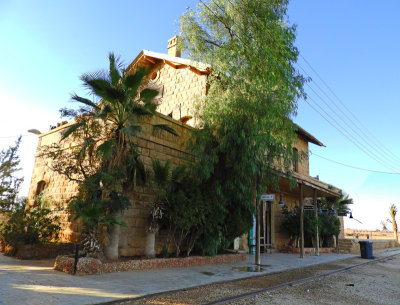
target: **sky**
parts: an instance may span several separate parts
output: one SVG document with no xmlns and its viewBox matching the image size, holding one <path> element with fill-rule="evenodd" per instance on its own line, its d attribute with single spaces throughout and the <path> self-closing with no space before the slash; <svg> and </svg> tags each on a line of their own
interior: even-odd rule
<svg viewBox="0 0 400 305">
<path fill-rule="evenodd" d="M 318 156 L 355 167 L 393 173 L 400 173 L 399 115 L 400 107 L 398 90 L 400 78 L 400 41 L 397 36 L 400 29 L 400 2 L 396 0 L 381 2 L 369 0 L 339 0 L 331 1 L 309 0 L 291 0 L 288 12 L 289 23 L 298 25 L 296 44 L 301 55 L 298 68 L 300 72 L 312 79 L 305 87 L 310 99 L 298 102 L 298 114 L 293 120 L 324 143 L 326 147 L 320 147 L 310 144 L 310 175 L 319 175 L 320 180 L 341 188 L 354 199 L 353 212 L 354 219 L 345 218 L 345 226 L 350 228 L 381 229 L 381 221 L 389 218 L 389 207 L 393 202 L 400 208 L 400 175 L 379 173 L 356 169 L 334 163 Z M 107 67 L 107 55 L 110 50 L 119 54 L 126 64 L 130 63 L 142 49 L 166 53 L 167 40 L 179 32 L 178 19 L 188 6 L 194 7 L 198 1 L 192 0 L 107 1 L 103 0 L 72 1 L 29 0 L 0 0 L 0 149 L 4 149 L 15 142 L 17 135 L 23 135 L 20 151 L 22 172 L 25 182 L 20 195 L 27 195 L 37 142 L 37 136 L 27 133 L 28 129 L 34 128 L 44 132 L 61 120 L 58 110 L 63 107 L 74 107 L 68 100 L 72 92 L 84 94 L 78 77 L 83 73 Z M 322 114 L 317 113 L 310 104 Z"/>
</svg>

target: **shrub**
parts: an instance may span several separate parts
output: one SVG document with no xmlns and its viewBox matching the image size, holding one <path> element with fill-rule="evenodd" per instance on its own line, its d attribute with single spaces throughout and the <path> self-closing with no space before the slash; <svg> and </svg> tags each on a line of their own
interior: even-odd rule
<svg viewBox="0 0 400 305">
<path fill-rule="evenodd" d="M 14 210 L 10 215 L 9 220 L 0 226 L 0 240 L 3 244 L 15 247 L 23 245 L 31 245 L 44 243 L 54 238 L 57 238 L 60 229 L 58 216 L 51 215 L 54 213 L 47 207 L 41 204 L 40 205 L 27 209 L 20 207 Z"/>
</svg>

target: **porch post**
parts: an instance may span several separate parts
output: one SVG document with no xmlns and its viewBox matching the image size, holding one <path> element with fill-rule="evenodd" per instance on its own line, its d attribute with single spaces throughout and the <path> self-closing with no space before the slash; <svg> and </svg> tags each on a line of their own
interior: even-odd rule
<svg viewBox="0 0 400 305">
<path fill-rule="evenodd" d="M 256 196 L 256 246 L 255 261 L 255 265 L 260 265 L 260 207 L 258 198 Z"/>
<path fill-rule="evenodd" d="M 318 256 L 320 255 L 319 242 L 319 236 L 318 219 L 318 215 L 317 198 L 317 192 L 315 188 L 313 191 L 313 199 L 314 211 L 317 222 L 316 233 L 316 256 Z"/>
<path fill-rule="evenodd" d="M 300 195 L 299 193 L 300 212 L 300 258 L 304 258 L 304 218 L 303 199 L 303 184 L 300 183 L 299 186 Z"/>
<path fill-rule="evenodd" d="M 337 235 L 336 237 L 335 235 L 336 243 L 336 249 L 337 253 L 340 253 L 339 242 L 339 235 Z M 335 201 L 334 206 L 335 214 L 336 218 L 339 218 L 338 213 L 338 203 L 336 202 Z M 371 237 L 372 239 L 372 235 L 371 233 Z"/>
</svg>

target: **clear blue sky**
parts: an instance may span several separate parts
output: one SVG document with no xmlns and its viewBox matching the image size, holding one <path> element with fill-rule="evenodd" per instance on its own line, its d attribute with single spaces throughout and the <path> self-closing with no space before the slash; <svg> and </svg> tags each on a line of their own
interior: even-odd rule
<svg viewBox="0 0 400 305">
<path fill-rule="evenodd" d="M 1 36 L 0 59 L 0 148 L 6 147 L 16 139 L 8 137 L 26 133 L 26 129 L 35 128 L 44 131 L 59 121 L 58 108 L 68 106 L 70 92 L 82 92 L 78 76 L 83 73 L 107 66 L 107 52 L 112 51 L 121 55 L 127 64 L 143 49 L 166 53 L 167 40 L 178 32 L 177 21 L 187 6 L 193 6 L 198 2 L 193 0 L 165 1 L 156 0 L 140 1 L 15 1 L 1 0 L 0 5 L 0 30 Z M 399 129 L 399 118 L 400 108 L 399 97 L 400 65 L 398 33 L 400 29 L 400 2 L 396 0 L 380 2 L 368 0 L 340 1 L 301 0 L 291 2 L 289 9 L 289 21 L 297 25 L 297 45 L 301 53 L 341 99 L 348 109 L 396 156 L 400 156 Z M 351 169 L 311 155 L 310 160 L 310 174 L 344 189 L 355 199 L 354 217 L 363 222 L 366 228 L 379 228 L 380 221 L 388 218 L 389 203 L 397 203 L 400 209 L 400 175 L 387 175 Z M 400 171 L 400 162 L 390 161 L 392 168 L 388 168 L 370 158 L 316 113 L 304 101 L 300 101 L 296 121 L 328 147 L 321 148 L 311 145 L 311 151 L 330 159 L 355 166 L 383 171 Z M 27 193 L 37 141 L 34 135 L 24 136 L 21 152 L 26 183 L 22 192 Z M 322 83 L 301 59 L 300 64 L 321 87 Z M 323 108 L 328 109 L 307 86 L 306 90 Z M 346 227 L 361 227 L 358 222 L 348 220 Z M 332 102 L 322 93 L 318 93 L 333 107 Z M 342 107 L 342 111 L 352 118 L 348 111 Z M 312 81 L 309 85 L 318 90 Z"/>
</svg>

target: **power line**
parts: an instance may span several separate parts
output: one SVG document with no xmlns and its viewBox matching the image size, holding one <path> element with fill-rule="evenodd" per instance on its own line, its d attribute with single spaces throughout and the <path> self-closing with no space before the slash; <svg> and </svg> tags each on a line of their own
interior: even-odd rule
<svg viewBox="0 0 400 305">
<path fill-rule="evenodd" d="M 387 167 L 385 164 L 373 158 L 374 157 L 370 155 L 369 152 L 364 151 L 362 147 L 359 146 L 358 142 L 353 142 L 353 140 L 351 139 L 341 130 L 334 124 L 328 119 L 318 110 L 311 104 L 306 100 L 304 101 L 316 112 L 323 118 L 333 127 L 338 131 L 353 144 L 358 148 L 368 155 L 368 156 L 372 158 L 379 163 Z M 312 101 L 326 114 L 326 111 L 322 109 L 320 105 L 310 96 L 309 95 L 309 99 Z M 388 167 L 392 170 L 394 169 L 392 168 Z"/>
<path fill-rule="evenodd" d="M 370 157 L 376 161 L 380 163 L 386 167 L 393 169 L 392 161 L 388 162 L 385 160 L 388 158 L 383 157 L 383 159 L 378 156 L 382 155 L 378 152 L 377 154 L 373 152 L 367 147 L 360 142 L 349 132 L 345 128 L 341 127 L 347 133 L 360 144 L 360 145 L 356 145 L 359 149 L 365 153 Z M 341 118 L 329 105 L 310 85 L 306 84 L 333 112 L 340 118 Z M 282 58 L 286 64 L 288 64 L 285 58 L 275 50 L 273 46 L 261 35 L 260 36 L 276 54 Z M 209 10 L 222 22 L 220 17 L 216 15 L 214 11 L 202 1 L 201 1 L 204 6 Z M 306 75 L 310 76 L 304 68 L 298 63 L 295 64 L 300 67 Z M 335 119 L 334 119 L 319 106 L 317 102 L 314 101 L 329 117 L 335 121 L 338 126 L 340 126 Z M 360 138 L 361 136 L 343 120 L 349 128 L 350 127 Z M 242 32 L 244 32 L 236 22 L 232 21 Z M 376 151 L 370 143 L 364 140 L 364 142 L 368 144 L 372 149 Z M 213 0 L 212 1 L 217 7 L 222 10 L 222 8 Z M 327 95 L 320 86 L 317 85 L 320 90 L 326 95 Z M 268 30 L 269 29 L 265 29 L 268 35 L 271 37 Z M 250 26 L 255 27 L 250 20 Z M 228 0 L 233 7 L 235 5 L 229 0 Z M 330 123 L 328 119 L 325 116 L 324 118 Z M 355 144 L 354 142 L 350 140 L 351 143 Z M 245 32 L 245 36 L 249 37 Z M 361 149 L 361 145 L 365 149 Z M 257 29 L 254 30 L 258 33 Z M 317 111 L 320 115 L 322 114 Z M 335 127 L 338 131 L 340 130 Z M 314 81 L 315 85 L 317 83 Z M 316 109 L 313 107 L 314 111 Z M 349 138 L 346 136 L 347 140 Z M 333 124 L 330 125 L 334 126 Z"/>
<path fill-rule="evenodd" d="M 383 154 L 384 158 L 393 163 L 397 163 L 397 167 L 399 165 L 399 161 L 394 158 L 386 153 L 381 147 L 374 142 L 370 142 L 368 138 L 365 134 L 362 129 L 355 124 L 337 104 L 318 84 L 317 82 L 313 81 L 314 84 L 332 103 L 340 112 L 343 116 L 340 115 L 322 98 L 317 94 L 315 90 L 307 83 L 306 84 L 313 92 L 319 96 L 320 100 L 351 130 L 367 145 L 373 150 L 380 154 Z M 301 65 L 298 65 L 302 70 L 305 74 L 309 75 Z M 349 122 L 353 124 L 357 130 L 354 129 L 349 123 Z M 342 118 L 345 117 L 346 119 Z"/>
<path fill-rule="evenodd" d="M 388 149 L 385 146 L 382 142 L 380 142 L 378 138 L 370 131 L 369 130 L 347 107 L 342 101 L 322 78 L 320 75 L 311 65 L 306 59 L 305 57 L 300 54 L 299 53 L 300 56 L 304 61 L 311 69 L 317 76 L 325 86 L 339 102 L 358 123 L 364 128 L 360 130 L 364 133 L 363 134 L 367 136 L 363 131 L 364 130 L 363 129 L 366 130 L 370 136 L 372 136 L 376 141 L 379 145 L 379 147 L 381 147 L 394 158 L 400 161 L 400 159 Z M 353 124 L 356 126 L 358 125 Z"/>
<path fill-rule="evenodd" d="M 335 124 L 331 124 L 331 122 L 324 116 L 322 116 L 320 112 L 316 111 L 316 109 L 312 107 L 315 111 L 319 114 L 331 125 L 336 129 L 343 135 L 353 144 L 363 152 L 373 159 L 387 168 L 391 169 L 392 170 L 397 170 L 396 168 L 390 165 L 391 164 L 384 161 L 380 156 L 373 152 L 342 126 L 340 124 L 337 120 L 333 117 L 324 109 L 309 95 L 308 98 L 326 114 Z M 321 99 L 321 98 L 318 93 L 317 93 L 311 88 L 312 91 Z M 344 131 L 347 135 L 340 131 L 339 128 Z M 310 106 L 311 106 L 306 99 L 305 102 Z M 349 139 L 350 136 L 352 140 Z"/>
<path fill-rule="evenodd" d="M 310 149 L 310 154 L 318 157 L 328 161 L 334 163 L 347 167 L 355 169 L 360 170 L 377 173 L 388 174 L 396 175 L 400 175 L 400 173 L 398 172 L 389 172 L 374 170 L 358 167 L 350 165 L 337 161 L 321 156 L 315 153 L 313 153 Z"/>
</svg>

